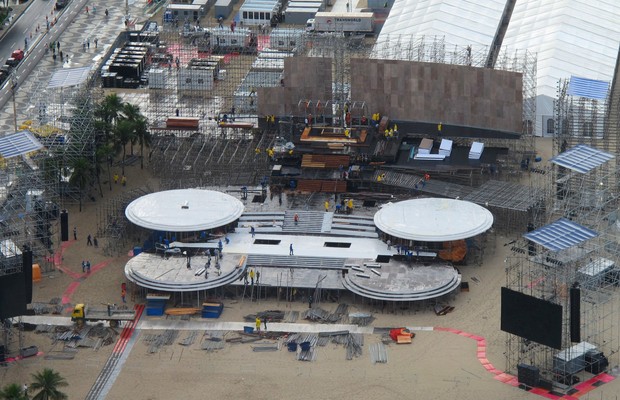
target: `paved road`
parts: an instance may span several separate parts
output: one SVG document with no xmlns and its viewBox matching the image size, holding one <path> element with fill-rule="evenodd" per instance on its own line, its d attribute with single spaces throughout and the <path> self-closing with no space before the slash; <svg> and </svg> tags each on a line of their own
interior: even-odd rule
<svg viewBox="0 0 620 400">
<path fill-rule="evenodd" d="M 86 4 L 87 0 L 73 0 L 60 14 L 56 12 L 47 18 L 51 20 L 56 19 L 56 23 L 47 33 L 45 28 L 36 33 L 35 29 L 38 19 L 42 20 L 41 26 L 45 26 L 45 15 L 49 15 L 53 5 L 51 0 L 32 0 L 32 4 L 15 23 L 10 31 L 6 33 L 1 44 L 7 48 L 0 47 L 0 51 L 6 51 L 11 52 L 15 47 L 19 48 L 18 43 L 24 44 L 24 34 L 28 32 L 28 44 L 26 56 L 18 66 L 15 72 L 15 84 L 16 90 L 24 82 L 45 54 L 46 44 L 53 40 L 57 40 L 60 36 L 70 25 Z M 4 107 L 11 96 L 11 80 L 8 80 L 0 90 L 0 108 Z M 27 25 L 31 26 L 30 30 L 24 29 Z M 32 32 L 32 39 L 29 38 Z"/>
<path fill-rule="evenodd" d="M 55 2 L 54 0 L 30 0 L 26 10 L 15 22 L 9 30 L 5 34 L 0 43 L 0 61 L 4 63 L 14 49 L 25 49 L 25 39 L 31 42 L 42 35 L 45 30 L 45 16 L 51 17 L 51 12 Z M 41 31 L 36 33 L 37 25 L 40 25 Z"/>
<path fill-rule="evenodd" d="M 72 0 L 60 15 L 54 14 L 58 19 L 57 24 L 46 33 L 44 28 L 39 37 L 33 36 L 33 43 L 29 48 L 26 60 L 21 63 L 16 74 L 19 84 L 16 93 L 17 122 L 19 126 L 24 120 L 36 118 L 33 106 L 37 96 L 46 95 L 43 91 L 47 82 L 54 72 L 61 68 L 70 68 L 93 65 L 99 61 L 105 51 L 114 40 L 120 31 L 124 30 L 124 0 Z M 10 85 L 8 81 L 0 90 L 0 132 L 12 132 L 14 127 Z M 52 60 L 52 52 L 45 53 L 46 43 L 53 41 L 61 41 L 61 49 L 66 56 L 70 57 L 71 62 L 61 62 L 59 58 Z M 144 19 L 144 2 L 130 9 L 131 14 Z M 84 50 L 81 43 L 89 37 L 91 43 L 90 48 Z M 93 46 L 93 39 L 98 37 L 99 43 L 98 49 Z M 104 11 L 107 6 L 110 10 L 109 17 L 105 17 Z M 85 13 L 85 4 L 89 4 L 90 14 Z M 54 2 L 54 0 L 30 0 L 36 2 Z M 41 15 L 40 19 L 45 22 L 45 16 Z M 91 12 L 96 5 L 96 13 Z"/>
</svg>

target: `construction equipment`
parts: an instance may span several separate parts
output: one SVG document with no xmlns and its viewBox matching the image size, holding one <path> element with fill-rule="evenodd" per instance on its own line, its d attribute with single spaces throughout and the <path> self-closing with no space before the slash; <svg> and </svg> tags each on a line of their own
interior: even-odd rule
<svg viewBox="0 0 620 400">
<path fill-rule="evenodd" d="M 91 309 L 84 304 L 77 304 L 73 310 L 71 317 L 72 321 L 76 322 L 78 326 L 82 326 L 86 321 L 108 321 L 111 328 L 117 327 L 120 321 L 131 321 L 135 319 L 136 313 L 134 310 L 121 310 L 116 308 L 116 305 L 110 304 L 106 304 L 107 308 L 108 309 L 100 310 Z"/>
</svg>

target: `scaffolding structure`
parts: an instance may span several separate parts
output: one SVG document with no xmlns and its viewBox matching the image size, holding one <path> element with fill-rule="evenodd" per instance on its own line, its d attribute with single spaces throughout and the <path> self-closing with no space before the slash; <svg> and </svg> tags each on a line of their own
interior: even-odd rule
<svg viewBox="0 0 620 400">
<path fill-rule="evenodd" d="M 57 168 L 58 188 L 63 204 L 76 204 L 84 194 L 76 187 L 69 184 L 69 180 L 73 171 L 72 166 L 76 160 L 84 158 L 94 165 L 96 164 L 96 140 L 95 117 L 94 113 L 98 103 L 103 97 L 103 92 L 98 87 L 98 83 L 94 74 L 90 71 L 90 67 L 72 69 L 73 71 L 60 70 L 59 73 L 70 73 L 82 69 L 84 79 L 77 82 L 67 82 L 67 84 L 52 85 L 51 80 L 38 73 L 35 79 L 29 80 L 31 87 L 26 92 L 31 94 L 26 112 L 29 119 L 29 129 L 38 136 L 43 145 L 47 148 L 49 156 L 53 158 Z M 93 186 L 88 191 L 97 190 Z"/>
<path fill-rule="evenodd" d="M 47 175 L 56 171 L 53 159 L 42 151 L 31 156 L 26 155 L 3 160 L 4 164 L 0 172 L 0 179 L 2 187 L 2 198 L 0 230 L 1 255 L 0 260 L 0 275 L 22 271 L 22 252 L 29 248 L 42 267 L 46 269 L 48 257 L 54 252 L 57 237 L 59 209 L 58 186 L 56 180 L 50 179 Z"/>
<path fill-rule="evenodd" d="M 512 243 L 510 256 L 506 260 L 506 287 L 562 306 L 561 349 L 564 353 L 559 350 L 507 333 L 506 348 L 506 368 L 508 372 L 516 373 L 518 364 L 522 363 L 539 368 L 542 378 L 554 381 L 554 386 L 566 389 L 575 382 L 574 377 L 592 370 L 587 357 L 578 361 L 583 364 L 579 371 L 568 370 L 561 360 L 563 354 L 572 357 L 571 352 L 575 343 L 571 342 L 571 318 L 570 289 L 577 287 L 581 289 L 580 314 L 580 341 L 587 347 L 593 346 L 611 360 L 611 365 L 617 365 L 619 355 L 617 303 L 620 280 L 620 257 L 618 239 L 618 193 L 614 186 L 609 184 L 618 171 L 608 165 L 613 165 L 613 155 L 588 146 L 578 146 L 567 150 L 553 159 L 553 173 L 546 174 L 547 188 L 545 192 L 550 194 L 544 219 L 544 225 L 530 226 L 528 235 L 546 229 L 553 243 L 548 245 L 522 238 Z M 585 232 L 593 234 L 580 236 L 564 249 L 554 248 L 553 244 L 562 243 L 573 239 L 571 230 L 563 230 L 565 225 L 576 226 L 578 233 Z"/>
<path fill-rule="evenodd" d="M 554 124 L 554 152 L 559 153 L 579 144 L 586 144 L 614 154 L 620 153 L 620 124 L 619 114 L 620 94 L 618 85 L 613 89 L 604 90 L 599 96 L 589 97 L 576 94 L 570 90 L 571 80 L 566 79 L 558 81 L 558 98 L 555 104 L 555 118 L 547 123 Z M 617 180 L 609 173 L 617 168 L 617 160 L 613 160 L 602 167 L 607 169 L 607 174 L 613 181 L 604 184 L 618 185 Z M 620 73 L 616 71 L 616 83 Z M 563 174 L 563 170 L 558 170 L 559 175 Z"/>
<path fill-rule="evenodd" d="M 129 204 L 134 200 L 145 195 L 152 193 L 153 189 L 148 186 L 145 186 L 124 192 L 113 198 L 98 206 L 97 211 L 97 237 L 103 249 L 104 254 L 111 256 L 116 256 L 125 250 L 127 245 L 141 242 L 138 240 L 134 240 L 133 234 L 140 233 L 140 228 L 133 224 L 130 224 L 125 215 L 125 210 Z"/>
</svg>

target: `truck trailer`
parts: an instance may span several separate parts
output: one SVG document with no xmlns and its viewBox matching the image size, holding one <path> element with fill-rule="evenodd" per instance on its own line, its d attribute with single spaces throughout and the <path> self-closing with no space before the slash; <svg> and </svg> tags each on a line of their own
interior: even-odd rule
<svg viewBox="0 0 620 400">
<path fill-rule="evenodd" d="M 374 32 L 374 14 L 370 12 L 338 13 L 330 12 L 317 12 L 314 18 L 308 19 L 306 26 L 306 31 L 319 33 L 328 32 L 359 33 L 369 34 Z"/>
<path fill-rule="evenodd" d="M 112 327 L 117 327 L 120 321 L 133 321 L 136 316 L 136 312 L 133 310 L 120 310 L 108 303 L 106 310 L 100 310 L 92 309 L 83 304 L 77 304 L 73 310 L 71 317 L 71 320 L 80 326 L 84 325 L 86 321 L 108 321 L 111 328 Z"/>
</svg>

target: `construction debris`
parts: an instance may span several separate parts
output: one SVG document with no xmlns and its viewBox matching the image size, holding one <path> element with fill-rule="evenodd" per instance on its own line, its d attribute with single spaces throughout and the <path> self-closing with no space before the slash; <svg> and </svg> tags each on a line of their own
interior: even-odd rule
<svg viewBox="0 0 620 400">
<path fill-rule="evenodd" d="M 244 320 L 252 323 L 258 317 L 262 321 L 266 319 L 271 322 L 281 322 L 285 317 L 285 312 L 278 310 L 269 310 L 260 312 L 256 314 L 245 315 Z"/>
<path fill-rule="evenodd" d="M 285 312 L 282 322 L 289 323 L 294 323 L 298 320 L 299 316 L 299 311 L 289 311 Z"/>
<path fill-rule="evenodd" d="M 374 320 L 375 319 L 372 315 L 372 314 L 367 313 L 358 312 L 354 313 L 350 313 L 349 316 L 349 322 L 356 325 L 361 326 L 367 326 L 371 324 Z"/>
<path fill-rule="evenodd" d="M 378 363 L 387 363 L 388 361 L 387 347 L 383 343 L 379 342 L 380 343 L 375 343 L 370 345 L 369 350 L 371 361 L 373 364 Z"/>
<path fill-rule="evenodd" d="M 252 346 L 252 350 L 255 352 L 267 352 L 278 351 L 280 347 L 276 344 L 263 344 L 265 345 Z"/>
<path fill-rule="evenodd" d="M 168 346 L 172 345 L 175 341 L 178 335 L 178 331 L 174 330 L 167 330 L 161 334 L 147 334 L 143 336 L 143 342 L 149 344 L 148 353 L 152 354 L 158 352 L 162 346 Z"/>
<path fill-rule="evenodd" d="M 415 337 L 415 333 L 410 332 L 408 329 L 404 328 L 398 328 L 394 329 L 391 329 L 389 334 L 393 341 L 394 340 L 396 343 L 401 344 L 412 343 L 412 338 Z"/>
<path fill-rule="evenodd" d="M 332 313 L 318 307 L 311 308 L 305 311 L 301 314 L 302 318 L 314 321 L 326 323 L 336 323 L 340 321 L 347 314 L 348 310 L 348 304 L 339 304 L 336 310 Z"/>
<path fill-rule="evenodd" d="M 194 342 L 197 335 L 197 332 L 195 331 L 190 331 L 187 336 L 179 342 L 180 345 L 185 346 L 191 346 Z"/>
<path fill-rule="evenodd" d="M 452 306 L 451 306 L 436 304 L 434 307 L 434 311 L 436 315 L 441 316 L 445 315 L 451 312 L 456 308 Z"/>
</svg>

